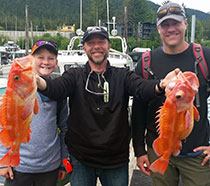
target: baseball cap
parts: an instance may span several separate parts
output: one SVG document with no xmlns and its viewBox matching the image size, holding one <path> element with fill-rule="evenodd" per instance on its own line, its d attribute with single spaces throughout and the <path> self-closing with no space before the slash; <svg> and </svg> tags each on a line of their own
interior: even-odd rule
<svg viewBox="0 0 210 186">
<path fill-rule="evenodd" d="M 181 22 L 186 18 L 185 11 L 183 7 L 176 3 L 170 2 L 163 4 L 157 11 L 157 26 L 161 24 L 164 20 L 169 19 L 173 19 L 177 21 Z"/>
<path fill-rule="evenodd" d="M 58 48 L 56 44 L 54 42 L 50 41 L 42 40 L 40 40 L 36 42 L 33 46 L 31 51 L 31 55 L 32 55 L 37 52 L 40 48 L 46 48 L 50 50 L 51 51 L 56 55 L 58 54 Z"/>
<path fill-rule="evenodd" d="M 107 31 L 102 27 L 95 26 L 93 27 L 88 27 L 83 36 L 83 40 L 82 43 L 84 44 L 87 40 L 89 37 L 90 36 L 96 34 L 104 36 L 104 38 L 106 38 L 109 42 L 109 35 Z"/>
</svg>

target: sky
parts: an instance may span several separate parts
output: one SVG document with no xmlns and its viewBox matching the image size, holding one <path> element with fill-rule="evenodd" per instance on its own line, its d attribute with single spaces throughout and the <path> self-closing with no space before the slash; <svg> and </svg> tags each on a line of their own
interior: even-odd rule
<svg viewBox="0 0 210 186">
<path fill-rule="evenodd" d="M 186 8 L 189 8 L 199 10 L 205 12 L 205 13 L 210 12 L 210 0 L 170 0 L 177 3 L 181 5 L 183 4 L 181 3 L 184 3 Z M 164 1 L 165 0 L 149 0 L 157 4 L 161 5 Z"/>
</svg>

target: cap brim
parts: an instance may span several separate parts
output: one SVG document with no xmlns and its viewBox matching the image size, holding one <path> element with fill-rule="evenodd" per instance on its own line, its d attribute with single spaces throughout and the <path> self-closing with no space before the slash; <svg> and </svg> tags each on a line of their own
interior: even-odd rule
<svg viewBox="0 0 210 186">
<path fill-rule="evenodd" d="M 164 21 L 168 19 L 171 19 L 181 22 L 185 19 L 185 17 L 181 15 L 169 14 L 171 15 L 167 15 L 163 17 L 159 20 L 157 22 L 157 26 L 158 26 Z"/>
<path fill-rule="evenodd" d="M 50 50 L 51 51 L 56 55 L 58 54 L 58 51 L 52 46 L 48 44 L 43 44 L 45 45 L 42 45 L 35 49 L 31 55 L 35 54 L 38 50 L 42 48 L 46 48 Z"/>
<path fill-rule="evenodd" d="M 95 35 L 101 35 L 102 36 L 109 41 L 109 38 L 106 37 L 108 36 L 104 33 L 92 32 L 94 33 L 90 33 L 84 38 L 83 39 L 83 45 L 85 41 L 87 41 L 90 36 Z"/>
</svg>

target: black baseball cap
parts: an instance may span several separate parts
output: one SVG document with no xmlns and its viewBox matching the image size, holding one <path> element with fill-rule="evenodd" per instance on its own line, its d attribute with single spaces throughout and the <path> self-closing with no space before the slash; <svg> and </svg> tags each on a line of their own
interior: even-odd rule
<svg viewBox="0 0 210 186">
<path fill-rule="evenodd" d="M 109 41 L 109 35 L 107 31 L 102 27 L 96 26 L 92 26 L 94 27 L 88 27 L 83 36 L 83 38 L 82 43 L 84 44 L 87 40 L 89 37 L 89 36 L 94 35 L 96 34 L 101 35 Z"/>
<path fill-rule="evenodd" d="M 176 3 L 170 2 L 163 4 L 157 11 L 157 26 L 161 24 L 164 20 L 171 19 L 173 19 L 177 21 L 181 22 L 185 19 L 186 19 L 185 11 L 183 7 Z"/>
</svg>

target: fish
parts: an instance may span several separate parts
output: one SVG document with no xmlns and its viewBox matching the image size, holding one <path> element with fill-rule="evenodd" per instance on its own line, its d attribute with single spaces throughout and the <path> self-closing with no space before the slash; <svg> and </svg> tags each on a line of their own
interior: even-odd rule
<svg viewBox="0 0 210 186">
<path fill-rule="evenodd" d="M 30 135 L 31 131 L 30 124 L 32 120 L 34 114 L 38 114 L 39 109 L 38 102 L 36 97 L 37 89 L 36 79 L 36 75 L 34 67 L 34 56 L 28 56 L 21 58 L 16 58 L 13 62 L 11 68 L 9 72 L 8 77 L 7 87 L 5 93 L 1 98 L 0 113 L 0 124 L 1 128 L 0 135 L 0 143 L 5 147 L 9 149 L 6 153 L 0 160 L 0 166 L 10 166 L 15 167 L 19 165 L 20 161 L 20 153 L 19 151 L 21 143 L 26 143 L 30 141 Z"/>
<path fill-rule="evenodd" d="M 157 172 L 163 175 L 168 167 L 169 159 L 172 154 L 175 156 L 179 155 L 180 151 L 182 147 L 182 140 L 186 139 L 190 134 L 193 128 L 194 124 L 194 120 L 199 121 L 200 117 L 199 113 L 197 109 L 193 104 L 195 96 L 198 91 L 199 85 L 199 81 L 195 73 L 188 71 L 184 72 L 180 72 L 168 83 L 166 87 L 165 92 L 166 99 L 164 103 L 157 112 L 157 119 L 156 123 L 158 123 L 157 127 L 157 131 L 159 136 L 153 143 L 153 148 L 155 152 L 159 158 L 150 165 L 149 169 L 154 172 Z"/>
</svg>

